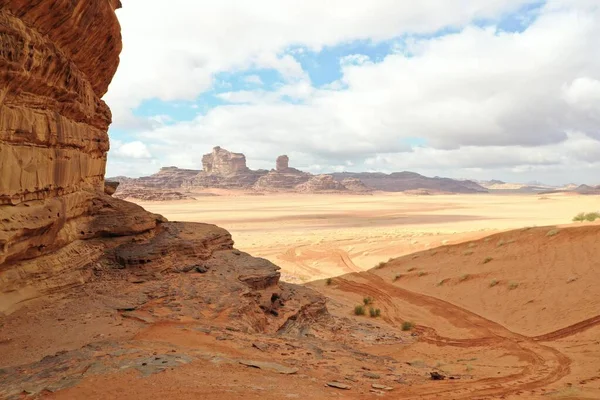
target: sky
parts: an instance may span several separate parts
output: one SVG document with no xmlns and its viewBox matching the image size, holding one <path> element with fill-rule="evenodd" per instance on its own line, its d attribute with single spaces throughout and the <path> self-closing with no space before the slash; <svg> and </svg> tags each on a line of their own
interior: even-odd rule
<svg viewBox="0 0 600 400">
<path fill-rule="evenodd" d="M 201 157 L 215 146 L 246 154 L 249 168 L 272 169 L 277 155 L 288 154 L 291 166 L 315 173 L 350 171 L 414 171 L 429 176 L 517 182 L 539 181 L 551 184 L 580 183 L 600 184 L 600 6 L 599 0 L 318 0 L 123 0 L 123 8 L 117 11 L 122 28 L 123 46 L 119 68 L 104 99 L 113 110 L 107 176 L 125 175 L 134 177 L 152 174 L 165 165 L 201 169 Z"/>
</svg>

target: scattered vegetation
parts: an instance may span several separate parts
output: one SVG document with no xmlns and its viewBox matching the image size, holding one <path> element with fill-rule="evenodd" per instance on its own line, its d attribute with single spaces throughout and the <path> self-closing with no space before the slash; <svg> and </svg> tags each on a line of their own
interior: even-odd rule
<svg viewBox="0 0 600 400">
<path fill-rule="evenodd" d="M 374 300 L 371 296 L 363 298 L 363 301 L 364 305 L 369 305 L 373 304 Z"/>
<path fill-rule="evenodd" d="M 513 290 L 518 288 L 519 287 L 519 283 L 515 282 L 510 282 L 508 286 L 510 290 Z"/>
<path fill-rule="evenodd" d="M 382 261 L 383 262 L 378 263 L 375 268 L 378 269 L 379 269 L 383 268 L 386 264 L 386 263 Z"/>
<path fill-rule="evenodd" d="M 546 235 L 548 237 L 556 236 L 559 232 L 559 230 L 558 229 L 555 229 L 548 231 Z"/>
<path fill-rule="evenodd" d="M 417 276 L 422 277 L 427 275 L 427 272 L 422 271 L 417 274 L 419 275 Z"/>
<path fill-rule="evenodd" d="M 467 364 L 466 368 L 464 369 L 468 372 L 474 371 L 472 370 L 474 369 L 473 366 L 471 364 Z"/>
<path fill-rule="evenodd" d="M 576 281 L 577 280 L 579 279 L 576 277 L 570 277 L 567 281 L 567 283 L 571 283 Z"/>
<path fill-rule="evenodd" d="M 381 313 L 380 309 L 374 309 L 372 306 L 369 310 L 369 313 L 370 317 L 375 318 L 380 317 Z"/>
<path fill-rule="evenodd" d="M 437 254 L 437 250 L 434 250 L 430 252 L 431 256 L 433 256 Z"/>
<path fill-rule="evenodd" d="M 366 315 L 365 314 L 365 309 L 363 305 L 356 305 L 354 309 L 354 314 L 358 316 Z"/>
<path fill-rule="evenodd" d="M 442 286 L 450 279 L 446 278 L 441 280 L 437 283 L 438 288 L 440 286 Z"/>
<path fill-rule="evenodd" d="M 411 272 L 416 270 L 418 268 L 414 267 L 412 267 L 408 269 L 407 272 Z"/>
<path fill-rule="evenodd" d="M 393 281 L 395 282 L 402 278 L 403 275 L 401 274 L 396 274 L 394 277 Z"/>
<path fill-rule="evenodd" d="M 586 221 L 593 222 L 598 219 L 600 219 L 600 212 L 590 212 L 588 213 L 582 212 L 578 214 L 573 218 L 574 223 L 575 222 L 581 222 Z"/>
<path fill-rule="evenodd" d="M 486 257 L 483 262 L 483 264 L 486 264 L 492 261 L 494 259 L 491 257 Z"/>
<path fill-rule="evenodd" d="M 401 326 L 402 331 L 409 331 L 413 329 L 414 325 L 413 323 L 409 321 L 406 321 L 402 323 L 402 328 Z"/>
<path fill-rule="evenodd" d="M 497 247 L 501 247 L 505 245 L 507 243 L 502 239 L 498 241 L 497 246 Z"/>
<path fill-rule="evenodd" d="M 472 250 L 468 250 L 464 252 L 463 255 L 468 256 L 474 254 L 474 251 Z"/>
<path fill-rule="evenodd" d="M 329 286 L 333 283 L 333 279 L 332 278 L 328 278 L 326 281 L 326 285 Z"/>
<path fill-rule="evenodd" d="M 469 274 L 463 274 L 459 279 L 460 282 L 463 282 L 469 279 L 472 276 Z"/>
<path fill-rule="evenodd" d="M 489 287 L 494 287 L 498 285 L 499 283 L 499 281 L 495 279 L 494 279 L 490 282 Z"/>
<path fill-rule="evenodd" d="M 475 248 L 477 246 L 475 242 L 470 242 L 472 243 L 469 243 L 468 247 L 471 248 Z"/>
</svg>

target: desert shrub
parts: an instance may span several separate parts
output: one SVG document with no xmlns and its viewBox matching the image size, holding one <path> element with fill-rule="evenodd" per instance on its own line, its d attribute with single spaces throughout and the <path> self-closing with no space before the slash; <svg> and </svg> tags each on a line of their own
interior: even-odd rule
<svg viewBox="0 0 600 400">
<path fill-rule="evenodd" d="M 410 331 L 414 326 L 414 324 L 412 322 L 406 321 L 404 322 L 403 322 L 401 327 L 402 331 Z"/>
<path fill-rule="evenodd" d="M 519 287 L 519 283 L 515 282 L 510 282 L 508 286 L 510 290 L 513 290 L 518 288 Z"/>
<path fill-rule="evenodd" d="M 548 237 L 556 236 L 559 232 L 559 230 L 558 229 L 555 229 L 548 231 L 546 235 Z"/>
<path fill-rule="evenodd" d="M 499 281 L 495 279 L 494 279 L 490 282 L 489 286 L 492 287 L 497 286 L 499 283 Z"/>
<path fill-rule="evenodd" d="M 474 242 L 470 242 L 472 243 L 469 243 L 468 248 L 474 248 L 478 245 Z"/>
<path fill-rule="evenodd" d="M 380 316 L 381 314 L 381 310 L 379 309 L 374 309 L 372 306 L 369 310 L 369 313 L 370 317 L 375 318 Z"/>
<path fill-rule="evenodd" d="M 502 239 L 498 241 L 497 246 L 500 247 L 504 246 L 507 243 Z"/>
<path fill-rule="evenodd" d="M 364 305 L 369 305 L 373 303 L 374 301 L 375 300 L 371 297 L 366 297 L 362 299 L 364 300 L 363 301 Z"/>
<path fill-rule="evenodd" d="M 411 272 L 416 270 L 418 268 L 414 267 L 410 267 L 412 268 L 407 269 L 407 272 Z"/>
<path fill-rule="evenodd" d="M 397 281 L 402 278 L 402 274 L 396 274 L 394 277 L 393 281 L 395 281 L 393 282 Z"/>
<path fill-rule="evenodd" d="M 483 262 L 483 264 L 486 264 L 492 261 L 494 259 L 491 257 L 486 257 Z"/>
<path fill-rule="evenodd" d="M 469 279 L 470 278 L 470 274 L 466 274 L 462 275 L 459 279 L 460 282 L 463 282 Z"/>
<path fill-rule="evenodd" d="M 383 262 L 378 263 L 375 268 L 378 269 L 379 269 L 383 268 L 386 264 L 386 263 L 382 261 Z"/>
<path fill-rule="evenodd" d="M 437 284 L 437 286 L 443 286 L 448 280 L 448 278 L 440 280 Z"/>
<path fill-rule="evenodd" d="M 419 275 L 417 276 L 422 277 L 427 275 L 427 272 L 422 271 L 417 274 Z"/>
<path fill-rule="evenodd" d="M 571 283 L 576 281 L 579 279 L 576 277 L 570 277 L 567 281 L 567 283 Z"/>
<path fill-rule="evenodd" d="M 332 278 L 328 278 L 326 281 L 326 285 L 329 286 L 333 283 L 333 279 Z"/>
<path fill-rule="evenodd" d="M 582 212 L 578 214 L 573 218 L 574 223 L 575 222 L 580 222 L 587 221 L 592 222 L 598 219 L 600 219 L 600 212 L 590 212 L 588 213 Z"/>
<path fill-rule="evenodd" d="M 365 309 L 363 305 L 357 305 L 354 310 L 354 314 L 358 316 L 365 315 Z"/>
<path fill-rule="evenodd" d="M 464 252 L 463 255 L 468 256 L 474 254 L 474 251 L 472 250 L 468 250 Z"/>
</svg>

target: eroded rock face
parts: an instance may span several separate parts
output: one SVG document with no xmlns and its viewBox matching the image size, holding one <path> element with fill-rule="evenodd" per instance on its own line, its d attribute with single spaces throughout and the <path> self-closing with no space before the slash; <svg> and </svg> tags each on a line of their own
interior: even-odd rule
<svg viewBox="0 0 600 400">
<path fill-rule="evenodd" d="M 276 163 L 276 170 L 280 172 L 283 171 L 287 170 L 289 167 L 289 157 L 286 155 L 282 155 L 277 158 Z"/>
<path fill-rule="evenodd" d="M 267 174 L 259 178 L 254 186 L 255 189 L 263 191 L 283 191 L 294 190 L 296 186 L 309 180 L 312 175 L 294 168 L 289 167 L 289 157 L 286 155 L 282 155 L 277 158 L 276 163 L 276 169 L 272 170 Z"/>
<path fill-rule="evenodd" d="M 315 193 L 318 192 L 335 192 L 346 191 L 348 190 L 342 183 L 335 181 L 331 175 L 319 175 L 311 178 L 306 182 L 297 186 L 296 189 L 301 192 Z"/>
<path fill-rule="evenodd" d="M 6 264 L 52 252 L 78 239 L 109 234 L 119 235 L 146 231 L 155 227 L 155 216 L 134 205 L 123 204 L 105 194 L 104 173 L 109 145 L 107 132 L 111 119 L 110 110 L 102 100 L 118 64 L 121 47 L 120 28 L 114 12 L 119 5 L 117 1 L 91 1 L 87 2 L 55 1 L 34 2 L 23 0 L 1 0 L 0 6 L 0 156 L 0 271 L 6 268 Z M 125 223 L 132 222 L 130 226 L 115 226 L 115 232 L 109 233 L 110 227 L 96 222 L 107 214 L 120 215 Z"/>
<path fill-rule="evenodd" d="M 202 159 L 203 171 L 208 174 L 223 175 L 223 176 L 250 171 L 246 165 L 246 159 L 244 154 L 240 153 L 233 153 L 218 146 L 213 148 L 212 153 L 204 155 Z"/>
</svg>

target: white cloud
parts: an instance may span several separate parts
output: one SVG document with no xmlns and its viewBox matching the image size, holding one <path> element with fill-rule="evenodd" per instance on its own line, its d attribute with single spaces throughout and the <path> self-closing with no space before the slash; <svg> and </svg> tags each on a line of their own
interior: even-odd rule
<svg viewBox="0 0 600 400">
<path fill-rule="evenodd" d="M 380 62 L 356 53 L 340 59 L 343 76 L 339 81 L 320 89 L 314 87 L 293 54 L 282 54 L 288 46 L 305 46 L 316 49 L 357 39 L 385 40 L 408 32 L 427 33 L 449 26 L 463 26 L 476 18 L 491 18 L 530 2 L 501 0 L 486 1 L 452 0 L 413 3 L 382 0 L 375 2 L 330 2 L 296 1 L 293 8 L 288 2 L 262 1 L 249 3 L 226 0 L 207 5 L 181 0 L 177 19 L 153 30 L 144 16 L 171 12 L 164 3 L 130 1 L 121 12 L 125 38 L 124 69 L 120 70 L 109 94 L 115 115 L 144 98 L 181 99 L 192 97 L 213 85 L 213 73 L 257 67 L 278 69 L 285 83 L 273 91 L 259 90 L 231 91 L 220 95 L 229 105 L 217 107 L 191 121 L 163 126 L 146 127 L 139 139 L 149 144 L 165 165 L 175 164 L 185 167 L 199 167 L 200 155 L 216 145 L 247 153 L 250 165 L 271 168 L 277 154 L 295 152 L 292 165 L 327 171 L 345 165 L 354 169 L 415 169 L 432 174 L 499 173 L 509 176 L 541 176 L 550 180 L 568 177 L 555 168 L 567 169 L 577 178 L 595 179 L 594 167 L 600 156 L 600 76 L 600 54 L 597 50 L 597 39 L 600 35 L 600 8 L 597 1 L 573 0 L 550 0 L 530 27 L 520 34 L 469 25 L 455 33 L 429 39 L 414 39 L 396 49 Z M 170 65 L 168 54 L 179 51 L 186 62 L 168 71 L 157 85 L 152 84 Z M 154 39 L 154 52 L 143 54 L 146 33 Z M 425 147 L 410 148 L 410 137 L 425 139 Z M 136 68 L 148 68 L 141 76 L 130 79 Z M 127 43 L 142 42 L 142 47 L 128 50 Z M 215 24 L 226 24 L 217 30 Z"/>
<path fill-rule="evenodd" d="M 157 98 L 165 101 L 182 99 L 191 100 L 214 85 L 214 76 L 217 72 L 243 70 L 253 66 L 275 68 L 288 77 L 297 77 L 304 73 L 292 55 L 277 55 L 293 44 L 316 49 L 358 39 L 385 40 L 408 32 L 429 33 L 450 25 L 457 26 L 465 25 L 475 18 L 490 18 L 536 1 L 531 0 L 423 0 L 417 3 L 392 0 L 365 1 L 357 0 L 333 0 L 325 2 L 318 0 L 262 0 L 254 1 L 224 0 L 205 2 L 194 0 L 128 0 L 118 14 L 122 27 L 124 49 L 119 68 L 106 99 L 113 111 L 116 126 L 132 125 L 130 110 L 137 107 L 144 99 Z"/>
<path fill-rule="evenodd" d="M 153 158 L 149 151 L 145 144 L 140 141 L 136 141 L 127 143 L 123 143 L 118 141 L 112 141 L 112 148 L 111 153 L 117 157 L 123 158 L 144 159 L 148 159 Z"/>
</svg>

